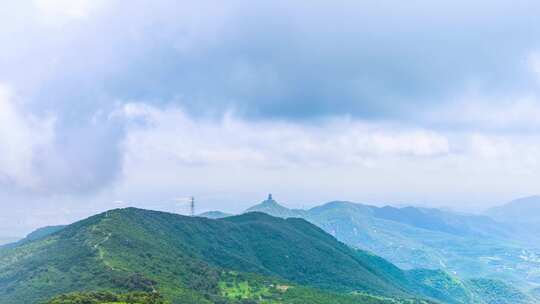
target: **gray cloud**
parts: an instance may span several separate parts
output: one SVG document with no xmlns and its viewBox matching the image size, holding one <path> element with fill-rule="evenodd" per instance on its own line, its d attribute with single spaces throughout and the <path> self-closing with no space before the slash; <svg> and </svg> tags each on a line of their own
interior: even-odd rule
<svg viewBox="0 0 540 304">
<path fill-rule="evenodd" d="M 122 171 L 126 120 L 113 114 L 126 103 L 141 101 L 160 108 L 180 107 L 192 116 L 221 118 L 224 112 L 233 110 L 239 118 L 250 120 L 281 120 L 308 124 L 336 116 L 347 116 L 354 120 L 390 121 L 426 128 L 463 128 L 471 130 L 499 127 L 503 111 L 516 99 L 528 98 L 526 105 L 513 112 L 516 120 L 524 113 L 538 106 L 538 78 L 528 60 L 539 48 L 540 26 L 538 16 L 540 5 L 537 1 L 414 1 L 406 4 L 394 1 L 270 1 L 266 2 L 232 1 L 225 2 L 203 1 L 124 1 L 42 1 L 10 2 L 1 10 L 0 49 L 0 82 L 15 91 L 19 111 L 38 120 L 54 117 L 53 136 L 44 144 L 30 144 L 32 154 L 23 161 L 31 163 L 30 174 L 42 181 L 29 191 L 41 194 L 85 194 L 97 192 L 113 182 Z M 531 115 L 523 122 L 506 121 L 501 129 L 512 131 L 516 128 L 538 130 L 537 115 Z M 489 118 L 477 119 L 490 109 Z M 468 105 L 466 115 L 461 116 L 464 103 Z M 10 188 L 15 179 L 10 178 Z"/>
<path fill-rule="evenodd" d="M 119 20 L 112 30 L 143 33 L 147 40 L 129 41 L 128 54 L 127 77 L 113 76 L 107 80 L 114 95 L 138 99 L 176 100 L 193 112 L 222 111 L 232 108 L 246 116 L 294 119 L 346 114 L 365 119 L 416 119 L 419 107 L 436 107 L 469 90 L 479 90 L 496 98 L 536 91 L 533 76 L 528 69 L 527 57 L 538 45 L 538 4 L 529 2 L 514 6 L 504 1 L 444 4 L 421 1 L 406 6 L 390 1 L 377 2 L 303 3 L 277 2 L 249 5 L 241 1 L 229 4 L 219 13 L 201 13 L 201 7 L 186 7 L 185 3 L 174 5 L 165 2 L 152 6 L 154 17 L 141 24 L 129 17 Z M 170 16 L 185 17 L 186 11 L 196 15 L 185 22 L 179 22 Z M 128 9 L 128 16 L 139 16 Z"/>
<path fill-rule="evenodd" d="M 60 102 L 78 120 L 81 113 L 92 113 L 98 105 L 108 105 L 111 99 L 145 99 L 160 103 L 174 101 L 196 113 L 221 112 L 232 108 L 248 116 L 295 119 L 347 114 L 366 119 L 415 118 L 419 106 L 434 107 L 473 88 L 495 97 L 535 92 L 534 78 L 528 69 L 527 58 L 537 47 L 540 28 L 537 16 L 540 5 L 533 1 L 489 1 L 434 3 L 430 1 L 418 1 L 405 5 L 390 1 L 363 2 L 347 1 L 328 3 L 323 1 L 290 3 L 286 1 L 250 3 L 239 1 L 217 4 L 205 1 L 196 4 L 182 1 L 132 1 L 129 6 L 112 0 L 86 19 L 74 21 L 61 29 L 43 29 L 44 25 L 34 26 L 34 35 L 50 34 L 29 45 L 29 57 L 41 53 L 34 65 L 41 69 L 38 102 L 56 110 Z"/>
<path fill-rule="evenodd" d="M 0 184 L 8 185 L 6 190 L 40 194 L 77 193 L 92 192 L 113 180 L 120 170 L 121 158 L 121 143 L 124 136 L 124 121 L 114 116 L 97 112 L 91 118 L 83 117 L 76 123 L 69 123 L 54 116 L 36 116 L 22 109 L 19 97 L 12 93 L 8 87 L 0 85 Z"/>
</svg>

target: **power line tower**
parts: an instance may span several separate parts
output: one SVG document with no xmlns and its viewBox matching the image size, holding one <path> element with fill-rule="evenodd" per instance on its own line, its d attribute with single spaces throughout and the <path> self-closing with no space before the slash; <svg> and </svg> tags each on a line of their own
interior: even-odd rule
<svg viewBox="0 0 540 304">
<path fill-rule="evenodd" d="M 179 204 L 178 207 L 179 209 L 184 210 L 185 206 L 188 205 L 189 207 L 189 215 L 193 217 L 194 215 L 195 217 L 195 199 L 192 195 L 191 197 L 180 197 L 173 200 Z M 182 214 L 183 212 L 179 210 L 178 214 Z"/>
<path fill-rule="evenodd" d="M 195 200 L 193 196 L 190 199 L 190 214 L 193 218 L 195 215 Z"/>
</svg>

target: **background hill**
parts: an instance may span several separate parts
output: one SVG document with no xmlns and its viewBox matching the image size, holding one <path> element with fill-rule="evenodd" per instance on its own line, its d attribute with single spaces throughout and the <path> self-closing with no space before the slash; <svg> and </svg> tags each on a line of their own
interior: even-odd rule
<svg viewBox="0 0 540 304">
<path fill-rule="evenodd" d="M 177 303 L 226 303 L 237 299 L 248 298 L 257 301 L 267 298 L 283 299 L 296 294 L 297 299 L 308 298 L 319 292 L 324 299 L 326 292 L 348 293 L 361 292 L 352 299 L 357 303 L 384 301 L 387 297 L 398 298 L 422 297 L 439 299 L 447 303 L 495 303 L 480 301 L 468 284 L 439 271 L 403 271 L 385 260 L 363 251 L 351 249 L 317 227 L 301 219 L 282 219 L 259 213 L 252 213 L 216 220 L 129 208 L 106 212 L 65 227 L 43 238 L 19 244 L 13 248 L 0 248 L 0 297 L 2 304 L 35 303 L 62 293 L 107 290 L 116 292 L 137 291 L 157 291 Z"/>
</svg>

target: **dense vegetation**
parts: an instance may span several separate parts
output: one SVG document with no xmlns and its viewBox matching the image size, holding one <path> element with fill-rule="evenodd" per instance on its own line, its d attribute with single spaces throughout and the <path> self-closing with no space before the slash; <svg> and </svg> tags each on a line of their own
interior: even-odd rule
<svg viewBox="0 0 540 304">
<path fill-rule="evenodd" d="M 104 291 L 116 293 L 134 292 L 159 293 L 171 303 L 357 303 L 421 303 L 426 301 L 412 298 L 431 298 L 450 303 L 498 303 L 477 301 L 474 296 L 477 292 L 443 272 L 431 271 L 403 271 L 385 260 L 366 252 L 351 249 L 317 227 L 301 219 L 282 219 L 259 213 L 252 213 L 216 220 L 186 217 L 167 213 L 128 208 L 110 211 L 68 226 L 46 237 L 0 250 L 0 304 L 38 303 L 57 295 L 75 292 L 99 292 Z M 484 287 L 478 285 L 478 293 Z"/>
<path fill-rule="evenodd" d="M 116 294 L 109 292 L 92 292 L 88 293 L 71 293 L 57 296 L 47 302 L 46 304 L 169 304 L 170 302 L 166 301 L 162 296 L 157 293 L 134 292 L 122 294 Z"/>
<path fill-rule="evenodd" d="M 314 304 L 429 304 L 430 302 L 425 300 L 405 299 L 394 299 L 358 294 L 342 294 L 326 292 L 309 288 L 301 287 L 290 288 L 285 291 L 281 291 L 276 288 L 267 290 L 263 295 L 255 295 L 244 292 L 219 299 L 214 303 L 223 304 Z M 56 296 L 45 304 L 171 304 L 157 293 L 150 293 L 138 292 L 122 294 L 116 294 L 109 292 L 91 292 L 89 293 L 73 293 Z M 243 289 L 247 287 L 237 287 Z"/>
</svg>

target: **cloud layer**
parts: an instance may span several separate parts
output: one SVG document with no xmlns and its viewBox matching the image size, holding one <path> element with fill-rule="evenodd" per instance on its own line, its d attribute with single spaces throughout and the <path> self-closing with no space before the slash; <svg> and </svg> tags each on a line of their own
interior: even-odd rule
<svg viewBox="0 0 540 304">
<path fill-rule="evenodd" d="M 301 202 L 320 197 L 382 200 L 391 199 L 463 204 L 467 200 L 486 204 L 535 191 L 530 181 L 538 177 L 538 132 L 540 128 L 540 40 L 539 1 L 417 1 L 401 4 L 394 1 L 226 1 L 136 1 L 38 0 L 33 1 L 6 1 L 0 10 L 0 176 L 0 201 L 21 201 L 35 209 L 39 201 L 64 202 L 66 208 L 113 200 L 138 201 L 174 196 L 173 185 L 183 184 L 181 192 L 220 192 L 222 200 L 233 202 L 233 192 L 246 201 L 254 196 L 241 194 L 244 185 L 255 193 L 270 186 Z M 371 191 L 365 191 L 349 180 L 362 181 Z M 294 195 L 310 188 L 314 195 Z M 40 210 L 48 210 L 55 204 L 43 204 Z M 235 180 L 226 177 L 234 171 Z M 496 184 L 497 193 L 489 189 Z"/>
</svg>

